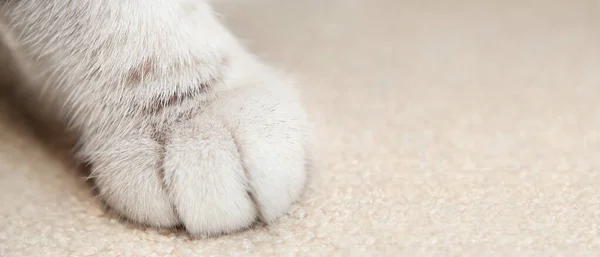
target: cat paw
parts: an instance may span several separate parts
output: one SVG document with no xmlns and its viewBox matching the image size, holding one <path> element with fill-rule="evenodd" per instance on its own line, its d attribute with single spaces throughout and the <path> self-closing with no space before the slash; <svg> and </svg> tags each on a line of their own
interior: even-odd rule
<svg viewBox="0 0 600 257">
<path fill-rule="evenodd" d="M 81 153 L 92 166 L 92 173 L 100 196 L 107 205 L 131 221 L 156 227 L 168 227 L 183 226 L 191 235 L 204 236 L 224 234 L 245 229 L 259 221 L 270 223 L 281 217 L 301 194 L 306 183 L 309 141 L 306 115 L 295 92 L 287 83 L 277 79 L 263 79 L 252 75 L 247 78 L 230 80 L 231 89 L 214 92 L 211 97 L 198 100 L 192 94 L 145 113 L 148 117 L 144 118 L 128 131 L 119 131 L 110 136 L 82 143 L 95 146 Z"/>
</svg>

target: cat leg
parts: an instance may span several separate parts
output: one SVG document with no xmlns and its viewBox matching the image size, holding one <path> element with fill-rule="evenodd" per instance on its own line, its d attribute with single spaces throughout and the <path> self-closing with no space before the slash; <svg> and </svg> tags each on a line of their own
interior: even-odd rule
<svg viewBox="0 0 600 257">
<path fill-rule="evenodd" d="M 131 221 L 158 227 L 170 227 L 182 225 L 193 235 L 212 235 L 240 230 L 259 220 L 271 222 L 280 217 L 301 194 L 306 180 L 310 133 L 306 114 L 293 84 L 282 75 L 265 66 L 244 49 L 222 24 L 206 2 L 195 0 L 70 1 L 0 0 L 0 21 L 8 27 L 7 37 L 17 45 L 16 51 L 33 67 L 27 71 L 33 81 L 27 89 L 56 107 L 56 113 L 67 121 L 79 136 L 78 158 L 90 164 L 100 196 L 109 206 Z"/>
</svg>

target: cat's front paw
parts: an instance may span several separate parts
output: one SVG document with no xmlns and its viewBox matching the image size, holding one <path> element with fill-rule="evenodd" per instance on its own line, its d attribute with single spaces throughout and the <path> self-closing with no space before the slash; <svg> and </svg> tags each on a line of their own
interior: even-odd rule
<svg viewBox="0 0 600 257">
<path fill-rule="evenodd" d="M 198 102 L 196 108 L 186 109 L 190 104 L 176 105 L 153 112 L 151 121 L 144 121 L 134 130 L 115 134 L 115 136 L 98 141 L 85 143 L 96 144 L 101 143 L 104 150 L 84 153 L 93 165 L 92 175 L 95 179 L 101 197 L 109 206 L 132 221 L 159 227 L 170 227 L 181 225 L 193 235 L 214 235 L 236 231 L 249 227 L 257 221 L 271 222 L 283 215 L 301 193 L 306 181 L 306 170 L 308 159 L 308 130 L 306 116 L 297 96 L 286 84 L 269 87 L 263 85 L 269 81 L 257 81 L 258 86 L 241 86 L 235 89 L 218 92 L 210 100 Z M 155 124 L 162 117 L 177 117 L 170 122 Z"/>
</svg>

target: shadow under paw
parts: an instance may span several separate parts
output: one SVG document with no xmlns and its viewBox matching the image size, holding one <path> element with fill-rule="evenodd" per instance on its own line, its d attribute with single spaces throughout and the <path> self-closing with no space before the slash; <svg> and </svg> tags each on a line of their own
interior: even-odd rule
<svg viewBox="0 0 600 257">
<path fill-rule="evenodd" d="M 10 49 L 0 42 L 0 86 L 0 122 L 3 128 L 16 132 L 24 138 L 31 140 L 35 143 L 35 147 L 39 147 L 42 152 L 57 160 L 61 165 L 65 167 L 64 172 L 69 176 L 74 178 L 78 181 L 82 181 L 82 186 L 88 188 L 86 197 L 97 198 L 97 193 L 93 181 L 89 179 L 90 172 L 88 167 L 84 164 L 78 162 L 74 156 L 74 152 L 76 145 L 76 134 L 68 131 L 66 124 L 51 115 L 36 98 L 24 91 L 22 86 L 25 82 L 11 53 Z M 45 172 L 45 170 L 35 171 L 38 172 Z"/>
</svg>

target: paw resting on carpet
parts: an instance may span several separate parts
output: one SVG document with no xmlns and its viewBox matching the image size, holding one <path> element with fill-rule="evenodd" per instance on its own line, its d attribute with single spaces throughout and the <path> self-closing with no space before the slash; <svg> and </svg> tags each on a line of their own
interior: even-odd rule
<svg viewBox="0 0 600 257">
<path fill-rule="evenodd" d="M 175 101 L 159 100 L 154 107 L 141 108 L 141 118 L 121 122 L 136 122 L 127 130 L 114 129 L 115 133 L 103 133 L 91 135 L 82 141 L 82 157 L 92 163 L 92 175 L 95 179 L 101 197 L 113 208 L 132 221 L 162 227 L 171 227 L 181 224 L 191 233 L 197 235 L 209 235 L 231 232 L 248 227 L 258 220 L 270 222 L 283 214 L 302 191 L 306 179 L 305 169 L 307 161 L 307 138 L 306 117 L 294 93 L 288 90 L 284 82 L 257 77 L 239 81 L 244 87 L 214 93 L 209 99 L 193 95 L 167 98 L 180 98 Z"/>
<path fill-rule="evenodd" d="M 8 39 L 18 48 L 21 59 L 29 61 L 23 72 L 33 79 L 24 88 L 56 108 L 58 115 L 66 119 L 79 136 L 78 155 L 82 162 L 91 163 L 91 171 L 101 198 L 114 210 L 134 222 L 160 227 L 172 227 L 183 225 L 192 235 L 212 235 L 231 232 L 248 227 L 258 220 L 270 222 L 281 216 L 300 195 L 305 184 L 309 135 L 306 116 L 300 100 L 291 83 L 261 63 L 242 47 L 221 23 L 205 1 L 176 0 L 172 1 L 141 0 L 121 1 L 20 0 L 0 2 L 0 22 L 9 27 L 0 38 Z"/>
</svg>

